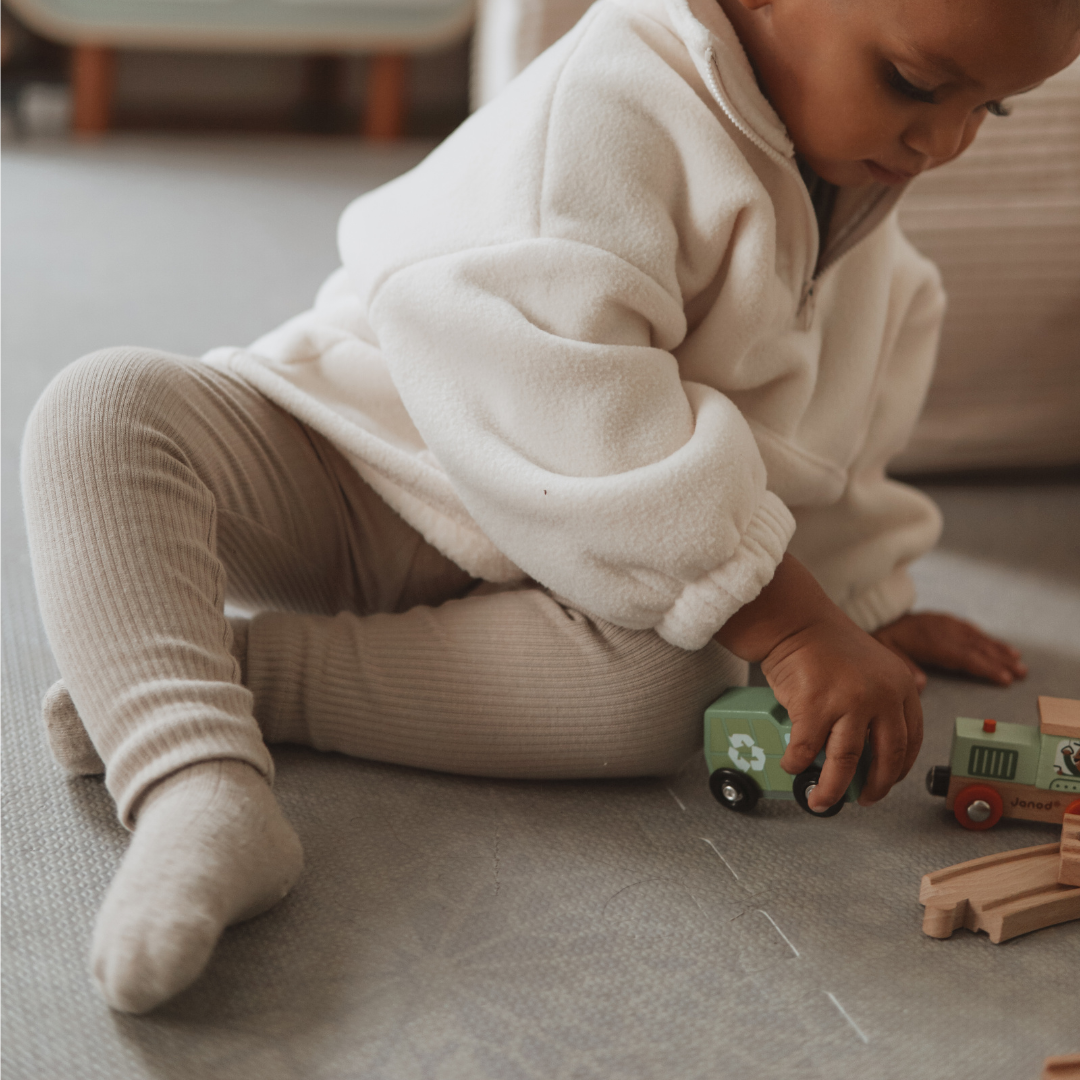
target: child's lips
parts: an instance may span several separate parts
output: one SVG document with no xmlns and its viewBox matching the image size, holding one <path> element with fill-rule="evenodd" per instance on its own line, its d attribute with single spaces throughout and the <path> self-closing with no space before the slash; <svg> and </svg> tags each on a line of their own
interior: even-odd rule
<svg viewBox="0 0 1080 1080">
<path fill-rule="evenodd" d="M 867 160 L 863 163 L 874 179 L 882 183 L 890 185 L 899 185 L 904 184 L 911 180 L 918 173 L 910 173 L 898 172 L 887 168 L 871 160 Z"/>
</svg>

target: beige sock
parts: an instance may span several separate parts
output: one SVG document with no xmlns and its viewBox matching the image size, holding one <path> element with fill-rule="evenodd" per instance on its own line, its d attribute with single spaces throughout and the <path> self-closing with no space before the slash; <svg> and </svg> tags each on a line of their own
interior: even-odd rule
<svg viewBox="0 0 1080 1080">
<path fill-rule="evenodd" d="M 99 912 L 91 952 L 91 968 L 103 997 L 112 1008 L 131 1013 L 145 1013 L 183 990 L 201 974 L 224 927 L 266 911 L 287 893 L 303 868 L 299 840 L 280 811 L 264 778 L 252 767 L 240 761 L 210 761 L 185 768 L 152 787 L 139 807 L 133 840 Z M 106 771 L 62 679 L 44 696 L 43 713 L 50 748 L 56 761 L 72 775 L 96 775 Z M 234 619 L 233 651 L 244 669 L 246 658 L 247 620 Z"/>
<path fill-rule="evenodd" d="M 80 776 L 104 774 L 105 767 L 92 742 L 79 716 L 63 680 L 58 680 L 47 692 L 42 702 L 42 711 L 49 747 L 55 761 L 69 774 Z"/>
<path fill-rule="evenodd" d="M 107 1004 L 129 1014 L 147 1012 L 189 986 L 201 974 L 224 927 L 262 913 L 286 895 L 301 873 L 303 860 L 299 839 L 282 814 L 265 780 L 253 767 L 237 760 L 202 762 L 179 771 L 151 788 L 137 811 L 133 840 L 107 893 L 95 926 L 91 951 L 91 971 Z"/>
</svg>

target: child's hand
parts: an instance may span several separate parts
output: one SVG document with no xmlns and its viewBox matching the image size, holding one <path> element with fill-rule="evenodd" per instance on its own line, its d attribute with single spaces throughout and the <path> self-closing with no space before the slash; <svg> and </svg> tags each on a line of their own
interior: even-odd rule
<svg viewBox="0 0 1080 1080">
<path fill-rule="evenodd" d="M 927 677 L 918 664 L 924 664 L 977 676 L 1005 687 L 1028 674 L 1017 650 L 1005 643 L 990 637 L 972 624 L 947 614 L 927 612 L 906 615 L 877 631 L 873 636 L 902 659 L 910 669 L 920 691 L 926 685 Z"/>
<path fill-rule="evenodd" d="M 792 739 L 780 763 L 787 773 L 797 774 L 808 768 L 827 741 L 826 759 L 818 785 L 807 800 L 814 810 L 823 811 L 841 799 L 851 781 L 869 733 L 874 756 L 859 802 L 866 806 L 881 799 L 912 767 L 922 742 L 922 710 L 914 680 L 906 665 L 842 614 L 813 624 L 779 643 L 761 663 L 763 673 L 792 719 Z"/>
<path fill-rule="evenodd" d="M 914 678 L 905 661 L 854 624 L 824 593 L 804 566 L 788 554 L 758 598 L 738 611 L 715 636 L 720 643 L 745 660 L 758 661 L 779 702 L 787 709 L 792 721 L 792 738 L 780 765 L 793 775 L 807 769 L 828 740 L 826 761 L 819 782 L 807 800 L 813 810 L 823 811 L 840 800 L 851 782 L 868 734 L 875 755 L 859 801 L 865 806 L 882 798 L 911 769 L 922 741 L 922 711 Z"/>
</svg>

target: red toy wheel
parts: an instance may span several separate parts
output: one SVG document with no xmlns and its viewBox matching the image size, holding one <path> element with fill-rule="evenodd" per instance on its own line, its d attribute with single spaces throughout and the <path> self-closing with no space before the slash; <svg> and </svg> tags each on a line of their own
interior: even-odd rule
<svg viewBox="0 0 1080 1080">
<path fill-rule="evenodd" d="M 1001 818 L 1003 811 L 1003 802 L 1001 796 L 992 788 L 982 785 L 973 785 L 963 789 L 957 794 L 954 804 L 954 815 L 962 826 L 970 830 L 986 830 L 995 825 Z"/>
<path fill-rule="evenodd" d="M 1080 815 L 1080 799 L 1077 799 L 1066 808 L 1065 815 Z"/>
</svg>

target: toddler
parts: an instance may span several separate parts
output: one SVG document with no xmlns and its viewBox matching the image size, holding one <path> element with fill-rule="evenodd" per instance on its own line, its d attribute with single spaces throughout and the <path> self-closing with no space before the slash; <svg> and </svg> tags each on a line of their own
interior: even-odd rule
<svg viewBox="0 0 1080 1080">
<path fill-rule="evenodd" d="M 197 978 L 225 926 L 271 907 L 301 874 L 301 846 L 272 797 L 270 743 L 289 742 L 428 769 L 501 777 L 604 777 L 671 773 L 699 746 L 703 708 L 757 660 L 795 725 L 783 767 L 801 772 L 828 739 L 827 763 L 810 802 L 820 811 L 841 798 L 868 734 L 876 754 L 861 802 L 874 803 L 910 769 L 920 746 L 922 662 L 1008 683 L 1025 672 L 1017 652 L 948 615 L 909 614 L 915 596 L 905 566 L 933 546 L 940 524 L 933 504 L 883 471 L 909 435 L 929 380 L 944 301 L 936 272 L 901 236 L 893 209 L 908 180 L 963 153 L 987 115 L 1065 66 L 1080 52 L 1080 2 L 1058 0 L 600 0 L 570 33 L 410 173 L 353 203 L 339 226 L 343 267 L 324 284 L 312 309 L 245 349 L 218 349 L 200 361 L 130 347 L 99 352 L 65 369 L 40 400 L 26 430 L 22 479 L 41 614 L 62 675 L 44 707 L 53 751 L 72 772 L 102 772 L 133 840 L 97 917 L 91 970 L 109 1005 L 131 1013 L 153 1009 Z M 226 600 L 255 615 L 226 620 Z"/>
</svg>

